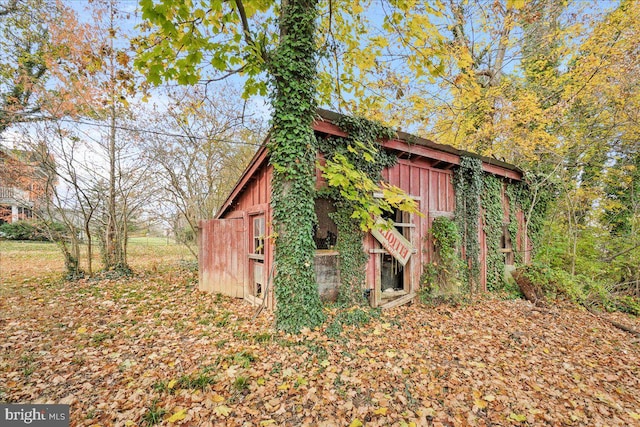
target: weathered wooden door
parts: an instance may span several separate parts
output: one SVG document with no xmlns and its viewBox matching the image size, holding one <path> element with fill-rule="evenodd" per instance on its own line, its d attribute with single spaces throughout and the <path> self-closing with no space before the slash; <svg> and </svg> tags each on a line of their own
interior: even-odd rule
<svg viewBox="0 0 640 427">
<path fill-rule="evenodd" d="M 218 219 L 202 221 L 200 231 L 199 288 L 207 292 L 218 293 L 237 298 L 243 298 L 246 273 L 246 242 L 245 227 L 243 218 L 234 218 L 232 219 Z"/>
</svg>

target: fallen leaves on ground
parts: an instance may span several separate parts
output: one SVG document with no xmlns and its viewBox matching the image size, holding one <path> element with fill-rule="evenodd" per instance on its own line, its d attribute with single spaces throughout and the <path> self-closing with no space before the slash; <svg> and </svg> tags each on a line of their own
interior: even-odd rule
<svg viewBox="0 0 640 427">
<path fill-rule="evenodd" d="M 583 310 L 567 307 L 542 311 L 523 301 L 482 300 L 462 307 L 411 305 L 384 312 L 382 317 L 361 328 L 346 326 L 339 338 L 331 339 L 321 330 L 306 330 L 299 335 L 288 335 L 273 331 L 273 315 L 264 312 L 253 322 L 254 307 L 242 301 L 201 293 L 186 274 L 140 276 L 132 279 L 61 283 L 29 281 L 3 285 L 0 318 L 0 401 L 22 403 L 70 403 L 72 426 L 150 425 L 228 426 L 358 426 L 621 425 L 640 425 L 640 344 L 630 336 Z M 640 322 L 627 316 L 618 319 L 638 329 Z"/>
</svg>

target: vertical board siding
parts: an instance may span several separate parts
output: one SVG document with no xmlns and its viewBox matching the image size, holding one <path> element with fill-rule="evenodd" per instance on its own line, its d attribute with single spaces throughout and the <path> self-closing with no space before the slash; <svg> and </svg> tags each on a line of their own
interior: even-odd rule
<svg viewBox="0 0 640 427">
<path fill-rule="evenodd" d="M 237 265 L 242 265 L 243 270 L 249 272 L 249 243 L 250 217 L 247 213 L 264 212 L 267 236 L 272 236 L 270 203 L 271 187 L 272 167 L 265 164 L 257 169 L 233 205 L 233 210 L 226 214 L 226 218 L 237 215 L 242 215 L 244 219 L 244 226 L 245 232 L 235 239 L 242 242 L 242 249 L 236 248 Z M 268 286 L 266 306 L 274 307 L 273 284 L 271 279 L 273 260 L 273 240 L 268 237 L 265 243 L 265 255 L 263 276 L 265 285 Z M 242 299 L 245 287 L 250 285 L 250 278 L 248 273 L 243 276 L 242 291 L 238 285 L 234 295 Z"/>
<path fill-rule="evenodd" d="M 417 251 L 411 258 L 416 261 L 411 263 L 411 273 L 414 284 L 418 285 L 424 264 L 432 259 L 433 247 L 428 232 L 433 219 L 429 213 L 433 211 L 444 212 L 453 212 L 455 207 L 455 199 L 453 195 L 452 171 L 431 168 L 427 161 L 415 157 L 415 159 L 400 159 L 396 165 L 391 168 L 383 170 L 382 174 L 385 181 L 400 188 L 410 195 L 418 198 L 419 209 L 422 215 L 412 215 L 412 221 L 415 225 L 412 234 L 412 243 Z M 377 255 L 371 255 L 367 267 L 367 281 L 370 288 L 374 290 L 375 273 L 379 263 Z M 375 242 L 367 238 L 366 251 L 375 247 Z"/>
<path fill-rule="evenodd" d="M 220 220 L 202 221 L 200 233 L 200 289 L 241 298 L 250 280 L 249 276 L 250 220 L 252 214 L 265 214 L 267 236 L 272 236 L 272 214 L 270 205 L 272 168 L 265 160 L 262 165 L 253 169 L 251 177 L 243 182 L 243 186 Z M 399 159 L 395 166 L 382 170 L 382 176 L 386 182 L 400 188 L 411 196 L 416 197 L 421 215 L 411 214 L 411 222 L 416 226 L 412 228 L 411 241 L 417 251 L 412 257 L 410 274 L 414 285 L 413 291 L 417 291 L 424 264 L 433 261 L 433 244 L 429 232 L 433 219 L 444 214 L 452 214 L 455 209 L 455 199 L 452 170 L 435 168 L 431 160 L 420 155 Z M 272 276 L 278 273 L 273 268 L 274 245 L 272 239 L 268 237 L 265 243 L 263 279 L 267 286 L 266 305 L 272 309 L 275 305 Z M 517 211 L 518 235 L 512 237 L 515 246 L 523 253 L 525 262 L 530 261 L 531 244 L 524 234 L 524 215 Z M 376 290 L 376 282 L 380 280 L 380 254 L 370 254 L 366 272 L 367 285 L 371 290 Z M 482 270 L 481 288 L 486 288 L 486 237 L 481 227 L 479 232 Z M 363 243 L 366 252 L 380 247 L 378 242 L 368 233 Z M 324 180 L 317 169 L 316 174 L 316 187 L 322 186 Z M 505 218 L 509 218 L 508 201 L 503 194 Z M 372 294 L 372 303 L 380 302 L 380 295 Z"/>
<path fill-rule="evenodd" d="M 201 273 L 199 288 L 208 292 L 221 294 L 233 297 L 243 297 L 244 293 L 245 269 L 244 260 L 241 254 L 246 253 L 244 236 L 245 232 L 244 221 L 241 217 L 233 219 L 215 219 L 202 222 L 201 238 L 203 247 L 201 259 L 199 260 Z"/>
</svg>

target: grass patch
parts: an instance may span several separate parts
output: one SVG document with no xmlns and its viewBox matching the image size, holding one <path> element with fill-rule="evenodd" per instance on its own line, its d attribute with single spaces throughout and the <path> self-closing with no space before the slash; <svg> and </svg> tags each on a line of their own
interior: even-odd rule
<svg viewBox="0 0 640 427">
<path fill-rule="evenodd" d="M 162 408 L 157 405 L 157 400 L 154 400 L 142 417 L 142 426 L 152 426 L 157 424 L 161 422 L 163 418 L 168 412 L 166 409 Z"/>
<path fill-rule="evenodd" d="M 64 259 L 58 246 L 52 242 L 41 242 L 0 240 L 0 254 L 2 252 L 3 276 L 11 281 L 16 282 L 38 278 L 39 281 L 44 277 L 55 277 L 60 278 L 65 272 Z M 135 271 L 162 271 L 174 268 L 183 268 L 193 272 L 194 257 L 185 246 L 164 238 L 144 237 L 131 237 L 128 243 L 128 261 L 131 268 Z M 93 249 L 92 264 L 94 272 L 98 272 L 102 267 L 99 249 L 96 245 Z M 81 268 L 86 269 L 87 245 L 81 245 Z"/>
<path fill-rule="evenodd" d="M 235 379 L 233 383 L 233 387 L 236 391 L 241 392 L 249 388 L 249 378 L 245 376 L 240 376 Z"/>
<path fill-rule="evenodd" d="M 211 374 L 212 367 L 207 367 L 196 374 L 188 375 L 184 375 L 176 379 L 168 381 L 157 381 L 152 386 L 153 390 L 160 393 L 167 392 L 172 394 L 179 390 L 200 390 L 204 392 L 217 381 L 216 375 Z"/>
<path fill-rule="evenodd" d="M 273 338 L 272 334 L 271 334 L 267 332 L 262 332 L 264 333 L 259 333 L 254 335 L 253 338 L 256 343 L 265 343 L 271 341 Z"/>
<path fill-rule="evenodd" d="M 246 351 L 242 351 L 238 353 L 236 353 L 233 357 L 233 362 L 245 368 L 249 368 L 250 364 L 257 360 L 257 358 L 253 353 Z"/>
</svg>

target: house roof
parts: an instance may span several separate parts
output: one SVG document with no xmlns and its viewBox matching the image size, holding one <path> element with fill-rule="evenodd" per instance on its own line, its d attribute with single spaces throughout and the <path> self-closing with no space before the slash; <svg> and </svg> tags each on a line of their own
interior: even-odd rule
<svg viewBox="0 0 640 427">
<path fill-rule="evenodd" d="M 434 159 L 440 162 L 452 165 L 459 165 L 461 156 L 477 158 L 483 161 L 483 170 L 489 173 L 516 180 L 522 180 L 523 171 L 516 166 L 494 158 L 483 156 L 464 150 L 460 150 L 448 145 L 440 144 L 427 139 L 404 132 L 398 130 L 397 139 L 382 141 L 383 147 L 412 155 L 416 155 Z M 263 143 L 259 148 L 229 195 L 217 213 L 215 218 L 219 218 L 227 212 L 239 195 L 249 182 L 254 173 L 268 160 L 268 154 L 267 145 L 270 135 L 268 135 Z M 317 109 L 318 116 L 314 124 L 314 130 L 319 133 L 337 136 L 345 136 L 348 135 L 335 124 L 345 115 L 322 109 Z"/>
</svg>

